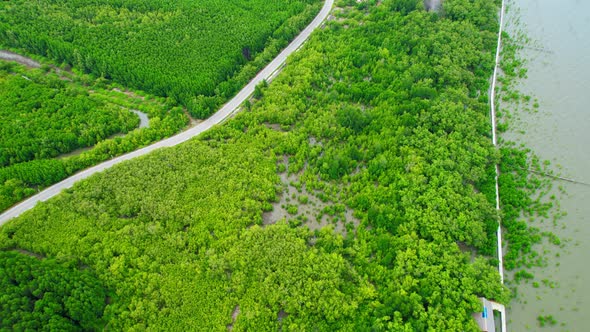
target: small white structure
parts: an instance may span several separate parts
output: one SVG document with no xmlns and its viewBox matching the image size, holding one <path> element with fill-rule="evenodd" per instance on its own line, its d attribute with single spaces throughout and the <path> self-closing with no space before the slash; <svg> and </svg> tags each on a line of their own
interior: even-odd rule
<svg viewBox="0 0 590 332">
<path fill-rule="evenodd" d="M 493 311 L 497 311 L 500 313 L 501 323 L 501 332 L 507 332 L 507 320 L 505 306 L 496 302 L 490 301 L 485 298 L 480 298 L 482 305 L 482 311 L 477 313 L 472 314 L 474 318 L 480 327 L 481 331 L 492 332 L 496 332 Z"/>
<path fill-rule="evenodd" d="M 481 312 L 477 312 L 472 314 L 479 326 L 481 331 L 488 332 L 495 332 L 495 324 L 493 312 L 493 307 L 492 303 L 485 298 L 480 298 L 482 304 L 482 308 Z"/>
</svg>

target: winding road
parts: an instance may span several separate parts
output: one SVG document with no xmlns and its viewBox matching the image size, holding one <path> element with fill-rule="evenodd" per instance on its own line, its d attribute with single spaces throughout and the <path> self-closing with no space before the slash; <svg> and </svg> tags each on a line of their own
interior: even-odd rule
<svg viewBox="0 0 590 332">
<path fill-rule="evenodd" d="M 138 116 L 140 120 L 139 129 L 144 128 L 149 128 L 149 124 L 150 124 L 149 118 L 147 114 L 138 110 L 132 109 L 134 110 L 130 110 L 130 111 Z"/>
<path fill-rule="evenodd" d="M 327 17 L 335 0 L 325 0 L 323 7 L 314 19 L 288 46 L 247 84 L 241 91 L 209 118 L 194 127 L 176 135 L 153 144 L 107 161 L 82 171 L 60 182 L 49 187 L 37 194 L 5 211 L 0 216 L 0 226 L 12 219 L 31 209 L 39 202 L 45 201 L 57 195 L 63 190 L 71 187 L 77 182 L 87 178 L 94 174 L 105 170 L 124 161 L 145 155 L 155 150 L 166 147 L 171 147 L 182 143 L 208 130 L 231 116 L 248 97 L 252 95 L 257 84 L 274 76 L 283 66 L 288 56 L 300 48 L 315 29 L 319 27 Z"/>
<path fill-rule="evenodd" d="M 10 61 L 14 61 L 16 62 L 32 68 L 39 68 L 41 65 L 37 62 L 31 59 L 15 53 L 9 51 L 1 50 L 0 51 L 0 59 Z"/>
</svg>

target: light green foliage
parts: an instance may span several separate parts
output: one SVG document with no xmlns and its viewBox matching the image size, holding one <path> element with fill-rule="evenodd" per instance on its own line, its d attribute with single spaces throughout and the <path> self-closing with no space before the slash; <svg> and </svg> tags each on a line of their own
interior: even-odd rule
<svg viewBox="0 0 590 332">
<path fill-rule="evenodd" d="M 298 213 L 298 209 L 297 205 L 288 204 L 286 208 L 288 213 L 292 215 L 296 215 Z"/>
<path fill-rule="evenodd" d="M 41 70 L 28 70 L 22 66 L 0 60 L 0 167 L 7 166 L 36 159 L 52 158 L 71 151 L 77 148 L 91 146 L 115 133 L 125 133 L 139 125 L 139 118 L 130 112 L 117 106 L 89 96 L 87 89 L 64 81 L 57 74 L 46 74 Z"/>
<path fill-rule="evenodd" d="M 554 223 L 561 215 L 559 203 L 555 204 L 555 196 L 547 197 L 552 185 L 551 177 L 554 173 L 550 168 L 550 161 L 542 161 L 531 151 L 518 146 L 513 142 L 501 142 L 500 176 L 499 177 L 500 201 L 502 212 L 502 224 L 505 231 L 507 245 L 504 260 L 505 267 L 509 270 L 537 266 L 545 266 L 548 258 L 534 246 L 539 244 L 544 236 L 551 244 L 560 245 L 561 241 L 556 235 L 550 232 L 541 232 L 531 221 L 538 219 L 549 219 L 550 213 Z M 521 79 L 526 76 L 525 60 L 520 57 L 520 52 L 524 46 L 530 43 L 529 37 L 515 31 L 514 36 L 503 35 L 502 57 L 500 62 L 501 74 L 499 78 L 498 93 L 501 109 L 499 130 L 509 130 L 511 118 L 519 112 L 532 110 L 539 107 L 538 101 L 519 91 L 518 84 Z M 514 279 L 517 283 L 524 279 L 528 279 L 528 272 L 522 270 L 515 273 Z"/>
<path fill-rule="evenodd" d="M 309 201 L 309 197 L 306 195 L 302 195 L 298 196 L 298 201 L 302 204 L 307 204 Z"/>
<path fill-rule="evenodd" d="M 21 66 L 0 62 L 0 143 L 0 212 L 38 190 L 82 169 L 171 135 L 189 123 L 178 103 L 183 104 L 193 116 L 205 118 L 250 79 L 302 29 L 319 9 L 320 1 L 304 0 L 280 2 L 255 0 L 245 4 L 239 1 L 184 1 L 172 3 L 158 0 L 121 2 L 101 1 L 90 4 L 86 1 L 50 2 L 0 2 L 0 45 L 17 48 L 45 56 L 67 67 L 93 74 L 98 79 L 61 72 L 66 78 L 47 72 L 50 67 L 44 66 L 42 70 L 28 70 Z M 107 90 L 105 77 L 125 85 L 166 97 L 166 103 L 143 97 L 134 100 L 129 95 Z M 103 140 L 113 134 L 126 133 L 137 126 L 137 117 L 129 109 L 138 109 L 150 115 L 150 128 L 132 132 L 124 137 Z M 92 150 L 51 164 L 56 167 L 48 169 L 46 160 L 82 147 L 95 146 Z"/>
<path fill-rule="evenodd" d="M 111 327 L 118 330 L 175 324 L 178 328 L 193 326 L 195 317 L 199 317 L 204 329 L 225 326 L 231 309 L 225 288 L 216 274 L 208 274 L 215 263 L 208 258 L 216 251 L 224 252 L 229 244 L 239 242 L 238 236 L 246 227 L 261 222 L 262 202 L 272 200 L 275 195 L 275 161 L 258 151 L 259 145 L 251 140 L 240 144 L 222 145 L 215 139 L 210 144 L 194 141 L 177 148 L 163 150 L 110 170 L 78 185 L 72 192 L 61 196 L 53 204 L 58 204 L 48 210 L 35 209 L 25 223 L 17 221 L 1 228 L 3 247 L 23 247 L 28 240 L 21 242 L 21 232 L 28 228 L 31 238 L 42 236 L 44 240 L 36 241 L 32 251 L 50 256 L 75 256 L 95 270 L 105 285 L 116 290 L 119 300 L 107 307 L 106 314 L 111 320 Z M 59 220 L 61 222 L 33 224 L 44 219 Z M 78 197 L 82 190 L 85 203 L 79 205 Z M 222 131 L 214 131 L 209 135 L 224 135 Z M 118 177 L 118 181 L 107 180 L 113 176 Z M 63 204 L 69 207 L 56 207 Z"/>
<path fill-rule="evenodd" d="M 506 303 L 510 297 L 491 261 L 460 252 L 458 241 L 490 255 L 495 249 L 496 212 L 490 199 L 490 169 L 501 158 L 491 145 L 486 92 L 493 65 L 497 8 L 485 1 L 444 1 L 451 14 L 463 9 L 468 15 L 428 13 L 407 1 L 342 2 L 333 19 L 290 59 L 288 66 L 268 87 L 259 87 L 260 98 L 245 112 L 188 143 L 124 163 L 78 184 L 60 196 L 41 205 L 0 229 L 0 248 L 20 247 L 52 257 L 76 257 L 95 270 L 101 281 L 119 295 L 104 311 L 113 330 L 225 330 L 230 323 L 235 331 L 299 330 L 304 331 L 478 331 L 471 314 L 479 309 L 478 295 Z M 314 232 L 298 226 L 303 218 L 261 226 L 270 203 L 279 201 L 280 183 L 276 162 L 289 158 L 288 173 L 299 178 L 291 184 L 319 197 L 328 206 L 324 213 L 337 216 L 351 207 L 361 224 L 355 228 L 349 222 L 345 238 L 327 228 Z"/>
<path fill-rule="evenodd" d="M 153 0 L 112 1 L 102 0 L 44 1 L 40 2 L 19 0 L 0 3 L 0 44 L 22 49 L 51 58 L 59 63 L 66 63 L 86 72 L 112 79 L 121 84 L 177 100 L 187 107 L 195 116 L 206 117 L 223 101 L 235 93 L 245 83 L 312 19 L 320 4 L 318 0 L 297 0 L 279 1 L 253 0 L 245 2 L 241 0 L 189 0 L 175 1 Z"/>
<path fill-rule="evenodd" d="M 17 64 L 0 60 L 0 211 L 45 187 L 60 181 L 79 170 L 171 135 L 187 124 L 188 118 L 179 107 L 172 107 L 163 99 L 136 95 L 130 92 L 120 92 L 116 85 L 108 85 L 101 79 L 96 80 L 86 75 L 78 75 L 44 66 L 40 69 L 30 69 Z M 150 121 L 150 127 L 131 131 L 139 125 L 139 118 L 129 110 L 136 109 L 148 114 Z M 64 158 L 64 154 L 92 146 L 91 148 Z M 115 133 L 123 136 L 113 137 Z"/>
<path fill-rule="evenodd" d="M 525 218 L 548 218 L 553 205 L 551 201 L 544 200 L 544 190 L 551 187 L 551 179 L 543 178 L 530 171 L 541 172 L 549 172 L 546 165 L 542 166 L 538 158 L 532 157 L 530 151 L 516 148 L 507 144 L 501 151 L 502 155 L 499 182 L 501 195 L 502 217 L 502 224 L 506 231 L 507 249 L 505 253 L 505 265 L 507 269 L 537 266 L 544 266 L 546 257 L 533 247 L 540 242 L 543 236 L 556 245 L 560 244 L 559 238 L 551 232 L 541 232 L 538 228 L 530 225 Z"/>
</svg>

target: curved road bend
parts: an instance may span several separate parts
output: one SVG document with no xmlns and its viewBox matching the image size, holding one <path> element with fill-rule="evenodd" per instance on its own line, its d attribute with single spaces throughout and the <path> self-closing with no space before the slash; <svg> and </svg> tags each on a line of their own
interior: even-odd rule
<svg viewBox="0 0 590 332">
<path fill-rule="evenodd" d="M 13 61 L 32 68 L 39 68 L 41 67 L 40 63 L 34 60 L 24 56 L 8 51 L 4 50 L 0 50 L 0 60 Z M 138 116 L 140 120 L 139 128 L 149 127 L 149 119 L 146 113 L 136 110 L 129 110 Z"/>
<path fill-rule="evenodd" d="M 285 62 L 288 56 L 298 49 L 308 38 L 313 31 L 325 20 L 332 8 L 334 0 L 325 0 L 324 4 L 320 12 L 308 26 L 274 59 L 261 71 L 234 97 L 229 101 L 218 111 L 210 117 L 196 126 L 176 135 L 153 144 L 107 161 L 82 171 L 62 181 L 47 188 L 39 193 L 16 205 L 6 211 L 0 215 L 0 226 L 28 210 L 33 208 L 38 202 L 45 201 L 55 196 L 65 189 L 72 187 L 75 183 L 88 177 L 94 174 L 105 170 L 117 164 L 149 153 L 160 148 L 174 146 L 184 142 L 210 129 L 215 125 L 220 123 L 233 114 L 236 110 L 254 91 L 256 85 L 262 81 L 274 75 L 276 71 L 280 69 Z"/>
<path fill-rule="evenodd" d="M 29 67 L 35 68 L 39 68 L 41 65 L 37 62 L 31 59 L 15 53 L 9 51 L 1 50 L 0 51 L 0 59 L 10 61 L 14 61 Z"/>
</svg>

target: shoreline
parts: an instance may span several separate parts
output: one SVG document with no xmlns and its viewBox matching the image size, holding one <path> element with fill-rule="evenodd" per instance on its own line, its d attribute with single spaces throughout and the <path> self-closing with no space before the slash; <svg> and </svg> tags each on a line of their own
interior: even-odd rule
<svg viewBox="0 0 590 332">
<path fill-rule="evenodd" d="M 492 145 L 498 150 L 497 134 L 496 111 L 496 105 L 495 101 L 496 95 L 496 84 L 498 75 L 502 44 L 502 35 L 504 23 L 505 7 L 505 0 L 502 0 L 500 11 L 500 18 L 498 35 L 494 69 L 492 77 L 492 84 L 490 90 L 490 119 L 492 127 Z M 499 183 L 499 175 L 500 173 L 499 166 L 496 162 L 495 169 L 495 196 L 498 225 L 497 232 L 497 244 L 498 270 L 500 277 L 501 284 L 504 285 L 503 247 L 502 236 L 502 224 L 500 208 Z M 506 309 L 504 305 L 498 305 L 493 309 L 501 313 L 501 332 L 507 332 L 507 320 Z"/>
</svg>

